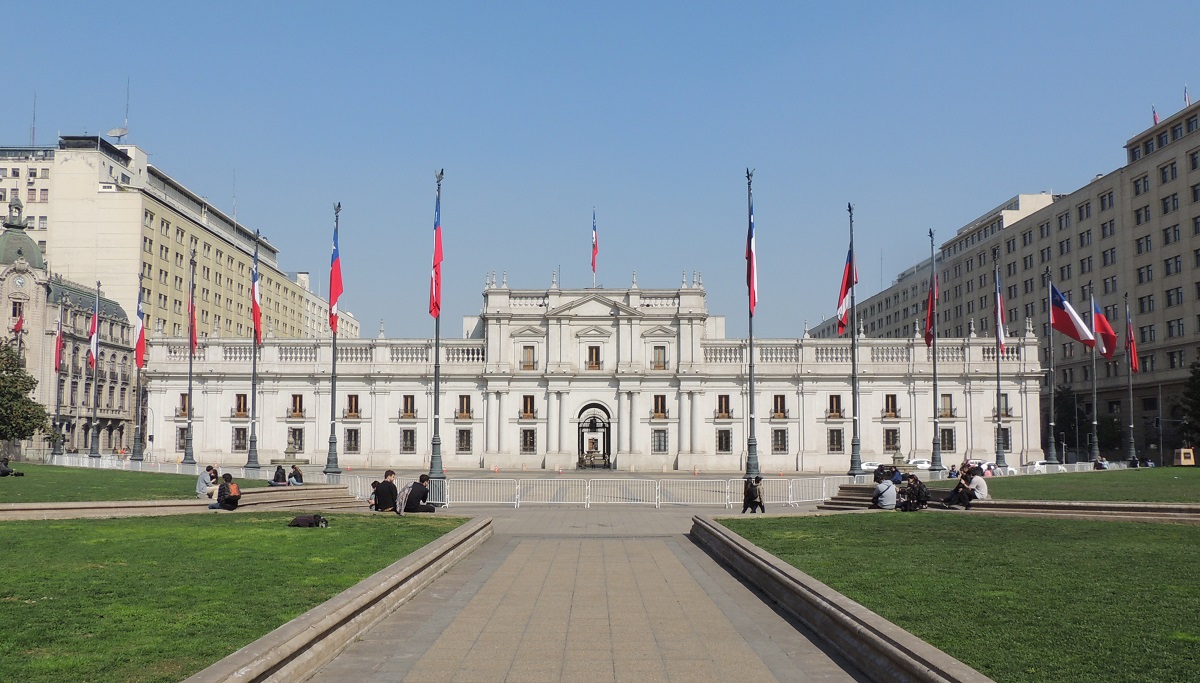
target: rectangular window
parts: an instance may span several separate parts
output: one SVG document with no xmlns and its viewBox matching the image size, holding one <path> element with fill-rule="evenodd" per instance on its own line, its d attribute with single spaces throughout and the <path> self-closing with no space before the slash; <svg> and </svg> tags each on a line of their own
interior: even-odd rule
<svg viewBox="0 0 1200 683">
<path fill-rule="evenodd" d="M 1136 209 L 1134 213 L 1135 223 L 1137 226 L 1148 222 L 1151 220 L 1152 216 L 1149 205 Z"/>
<path fill-rule="evenodd" d="M 1114 197 L 1112 190 L 1100 194 L 1100 209 L 1102 212 L 1112 208 Z"/>
<path fill-rule="evenodd" d="M 601 370 L 601 363 L 600 346 L 596 345 L 588 346 L 587 353 L 587 370 Z"/>
<path fill-rule="evenodd" d="M 941 440 L 941 450 L 945 453 L 951 453 L 955 451 L 955 430 L 952 428 L 945 428 L 940 430 Z"/>
<path fill-rule="evenodd" d="M 473 416 L 471 408 L 471 399 L 470 395 L 459 395 L 456 414 L 456 419 L 471 419 Z"/>
<path fill-rule="evenodd" d="M 411 419 L 416 417 L 415 404 L 415 395 L 403 395 L 402 400 L 401 417 Z"/>
<path fill-rule="evenodd" d="M 722 419 L 727 419 L 732 417 L 730 402 L 730 395 L 726 394 L 722 394 L 717 396 L 717 406 L 716 417 Z"/>
<path fill-rule="evenodd" d="M 883 416 L 887 418 L 893 418 L 898 417 L 899 413 L 898 406 L 897 394 L 886 394 L 884 403 Z"/>
<path fill-rule="evenodd" d="M 1011 430 L 1007 427 L 1000 428 L 1000 437 L 1001 447 L 1006 451 L 1011 451 Z"/>
<path fill-rule="evenodd" d="M 360 428 L 346 428 L 344 432 L 344 437 L 345 453 L 360 453 Z"/>
<path fill-rule="evenodd" d="M 657 345 L 653 347 L 652 358 L 652 369 L 657 370 L 667 370 L 667 347 L 662 345 Z"/>
<path fill-rule="evenodd" d="M 236 452 L 248 450 L 248 446 L 247 427 L 234 427 L 232 430 L 232 451 Z"/>
<path fill-rule="evenodd" d="M 716 433 L 716 449 L 718 453 L 728 454 L 732 452 L 732 430 L 727 428 L 722 429 L 718 429 Z"/>
<path fill-rule="evenodd" d="M 827 447 L 829 453 L 844 453 L 844 429 L 829 429 L 827 432 Z"/>
<path fill-rule="evenodd" d="M 291 400 L 290 417 L 304 417 L 305 412 L 303 402 L 303 394 L 291 394 Z"/>
<path fill-rule="evenodd" d="M 786 406 L 786 396 L 781 394 L 777 394 L 773 396 L 772 418 L 788 418 L 788 410 Z"/>
<path fill-rule="evenodd" d="M 662 394 L 654 394 L 653 399 L 652 418 L 663 419 L 668 418 L 668 410 L 666 402 L 666 396 Z"/>
<path fill-rule="evenodd" d="M 245 417 L 248 412 L 248 407 L 247 394 L 235 394 L 235 417 Z"/>
<path fill-rule="evenodd" d="M 1175 320 L 1169 320 L 1167 324 L 1168 326 L 1168 338 L 1172 338 L 1182 336 L 1185 334 L 1183 319 L 1177 319 Z"/>
<path fill-rule="evenodd" d="M 520 453 L 528 455 L 537 453 L 536 429 L 528 428 L 521 429 L 520 440 Z"/>
<path fill-rule="evenodd" d="M 893 428 L 884 429 L 884 450 L 888 452 L 896 452 L 900 450 L 900 430 Z"/>
<path fill-rule="evenodd" d="M 468 428 L 466 429 L 460 429 L 456 430 L 456 437 L 455 441 L 456 449 L 456 453 L 464 454 L 472 452 L 472 430 Z"/>
<path fill-rule="evenodd" d="M 772 429 L 772 454 L 786 454 L 788 451 L 787 443 L 788 431 L 785 429 Z"/>
<path fill-rule="evenodd" d="M 406 454 L 411 454 L 416 452 L 416 433 L 415 429 L 401 429 L 401 435 L 400 452 Z"/>
<path fill-rule="evenodd" d="M 1111 266 L 1116 264 L 1116 250 L 1114 246 L 1113 248 L 1102 251 L 1102 266 Z"/>
<path fill-rule="evenodd" d="M 1151 251 L 1152 245 L 1150 236 L 1146 235 L 1145 237 L 1139 238 L 1135 241 L 1136 251 L 1137 255 Z"/>
<path fill-rule="evenodd" d="M 1159 169 L 1160 177 L 1160 183 L 1164 184 L 1174 180 L 1177 176 L 1176 162 L 1173 161 L 1166 165 L 1165 165 Z"/>
<path fill-rule="evenodd" d="M 664 454 L 668 452 L 668 431 L 665 429 L 654 429 L 652 432 L 652 453 L 659 454 Z"/>
<path fill-rule="evenodd" d="M 1168 352 L 1168 368 L 1171 369 L 1184 368 L 1184 353 L 1182 349 L 1177 351 L 1172 351 Z"/>
<path fill-rule="evenodd" d="M 526 345 L 522 347 L 521 370 L 529 371 L 537 369 L 535 345 Z"/>
<path fill-rule="evenodd" d="M 1178 194 L 1175 193 L 1167 197 L 1161 198 L 1162 212 L 1164 215 L 1172 212 L 1178 209 Z"/>
<path fill-rule="evenodd" d="M 1152 266 L 1148 265 L 1147 266 L 1139 267 L 1137 271 L 1138 284 L 1144 284 L 1153 281 L 1153 275 Z"/>
<path fill-rule="evenodd" d="M 1080 268 L 1080 273 L 1083 274 L 1093 271 L 1093 256 L 1088 256 L 1080 260 L 1079 264 Z"/>
<path fill-rule="evenodd" d="M 1182 287 L 1177 287 L 1166 290 L 1166 303 L 1167 307 L 1173 307 L 1183 303 Z"/>
<path fill-rule="evenodd" d="M 833 394 L 828 397 L 828 403 L 827 418 L 843 418 L 842 403 L 842 396 L 839 394 Z"/>
<path fill-rule="evenodd" d="M 186 447 L 187 436 L 188 430 L 186 426 L 182 427 L 178 427 L 176 431 L 176 450 L 181 453 L 185 451 Z"/>
<path fill-rule="evenodd" d="M 946 418 L 951 418 L 956 417 L 956 412 L 953 403 L 953 394 L 941 394 L 940 398 L 941 404 L 940 403 L 939 417 Z"/>
<path fill-rule="evenodd" d="M 531 395 L 522 395 L 522 405 L 520 417 L 523 419 L 531 419 L 536 418 L 535 396 Z"/>
<path fill-rule="evenodd" d="M 354 419 L 361 417 L 359 402 L 359 396 L 356 394 L 348 394 L 346 398 L 347 400 L 347 407 L 344 417 Z"/>
<path fill-rule="evenodd" d="M 288 444 L 294 447 L 297 452 L 304 452 L 304 427 L 296 427 L 288 429 Z"/>
<path fill-rule="evenodd" d="M 1115 219 L 1104 222 L 1101 225 L 1102 239 L 1111 237 L 1115 235 Z"/>
</svg>

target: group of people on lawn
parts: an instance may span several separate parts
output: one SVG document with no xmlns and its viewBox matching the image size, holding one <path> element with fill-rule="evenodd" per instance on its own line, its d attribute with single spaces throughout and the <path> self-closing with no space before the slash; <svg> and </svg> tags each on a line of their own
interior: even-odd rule
<svg viewBox="0 0 1200 683">
<path fill-rule="evenodd" d="M 420 475 L 418 481 L 405 485 L 402 489 L 398 489 L 395 483 L 396 473 L 390 469 L 385 472 L 384 480 L 371 482 L 372 492 L 368 501 L 368 508 L 377 512 L 391 512 L 401 514 L 436 511 L 434 505 L 428 503 L 430 477 L 426 474 Z"/>
<path fill-rule="evenodd" d="M 419 480 L 411 483 L 399 490 L 395 484 L 396 474 L 393 470 L 387 470 L 383 481 L 371 482 L 372 492 L 367 505 L 374 511 L 399 513 L 434 512 L 436 508 L 428 502 L 430 477 L 425 474 L 420 475 Z M 236 510 L 240 499 L 240 489 L 229 473 L 220 474 L 217 467 L 210 465 L 198 477 L 196 485 L 197 498 L 211 499 L 210 509 Z M 278 465 L 270 486 L 303 486 L 303 474 L 298 466 L 293 465 L 289 474 Z"/>
<path fill-rule="evenodd" d="M 236 509 L 240 501 L 240 486 L 234 482 L 231 473 L 221 474 L 216 466 L 210 465 L 197 477 L 196 489 L 197 497 L 201 499 L 212 499 L 209 509 L 232 511 Z"/>
<path fill-rule="evenodd" d="M 915 473 L 904 474 L 894 467 L 881 465 L 874 473 L 875 489 L 871 504 L 872 508 L 893 510 L 914 511 L 927 508 L 930 500 L 930 491 Z M 952 466 L 948 474 L 952 476 L 958 475 L 958 481 L 954 489 L 941 503 L 943 508 L 956 509 L 959 505 L 968 510 L 974 500 L 989 498 L 988 489 L 983 468 L 965 463 L 960 470 Z"/>
</svg>

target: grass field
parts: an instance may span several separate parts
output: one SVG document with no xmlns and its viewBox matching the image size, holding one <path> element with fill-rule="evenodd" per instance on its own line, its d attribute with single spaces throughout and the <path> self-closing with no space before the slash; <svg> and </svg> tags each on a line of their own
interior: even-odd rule
<svg viewBox="0 0 1200 683">
<path fill-rule="evenodd" d="M 13 463 L 14 469 L 24 472 L 25 477 L 7 477 L 0 479 L 0 503 L 135 500 L 156 500 L 194 498 L 196 476 L 88 468 L 78 468 L 22 463 Z M 240 486 L 247 488 L 266 486 L 267 482 L 262 480 L 236 479 Z"/>
<path fill-rule="evenodd" d="M 991 477 L 987 479 L 989 494 L 994 498 L 1012 500 L 1132 501 L 1192 503 L 1200 503 L 1200 467 L 1170 467 L 1166 468 L 1143 468 L 1102 472 L 1091 472 L 1028 476 Z M 931 482 L 930 488 L 952 488 L 956 480 Z M 941 498 L 935 493 L 935 500 Z"/>
<path fill-rule="evenodd" d="M 464 519 L 432 516 L 333 515 L 328 529 L 290 528 L 285 525 L 294 513 L 242 513 L 100 520 L 12 522 L 0 524 L 6 548 L 0 556 L 0 602 L 0 681 L 177 681 L 187 677 L 463 523 Z"/>
<path fill-rule="evenodd" d="M 1200 533 L 1196 526 L 982 517 L 968 514 L 925 514 L 917 513 L 722 520 L 728 527 L 798 568 L 1002 683 L 1195 681 L 1200 664 L 1200 584 L 1194 576 Z"/>
</svg>

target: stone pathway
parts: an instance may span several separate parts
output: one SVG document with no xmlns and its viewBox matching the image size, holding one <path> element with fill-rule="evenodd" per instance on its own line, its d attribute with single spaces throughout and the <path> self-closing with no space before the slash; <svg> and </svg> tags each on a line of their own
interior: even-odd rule
<svg viewBox="0 0 1200 683">
<path fill-rule="evenodd" d="M 777 612 L 688 539 L 692 515 L 722 513 L 722 508 L 660 509 L 610 506 L 590 508 L 470 508 L 470 512 L 494 517 L 495 536 L 346 650 L 309 680 L 320 682 L 348 681 L 373 682 L 409 680 L 426 682 L 559 681 L 846 681 L 867 680 L 798 624 Z"/>
</svg>

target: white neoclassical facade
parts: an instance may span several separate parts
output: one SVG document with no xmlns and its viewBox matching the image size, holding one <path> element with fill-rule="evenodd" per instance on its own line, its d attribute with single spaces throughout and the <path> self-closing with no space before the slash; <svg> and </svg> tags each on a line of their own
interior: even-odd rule
<svg viewBox="0 0 1200 683">
<path fill-rule="evenodd" d="M 442 340 L 440 428 L 446 470 L 573 468 L 581 463 L 637 471 L 736 471 L 744 469 L 751 419 L 756 426 L 757 450 L 763 472 L 844 472 L 849 468 L 852 428 L 850 339 L 755 339 L 755 418 L 749 415 L 749 350 L 746 338 L 726 338 L 724 317 L 709 315 L 702 283 L 662 289 L 606 289 L 511 289 L 489 278 L 480 314 L 463 318 L 463 338 Z M 430 339 L 339 339 L 334 417 L 341 467 L 425 467 L 429 464 L 434 423 L 434 341 Z M 331 347 L 329 340 L 268 339 L 259 352 L 257 414 L 259 460 L 265 467 L 291 447 L 292 458 L 324 465 L 329 447 Z M 932 358 L 922 338 L 860 340 L 862 460 L 929 457 L 933 432 Z M 235 465 L 247 461 L 252 347 L 248 339 L 210 338 L 196 354 L 193 371 L 193 447 L 197 461 Z M 996 350 L 994 338 L 940 339 L 938 409 L 946 464 L 972 457 L 990 460 L 995 450 Z M 185 338 L 152 338 L 147 368 L 151 456 L 165 462 L 182 458 L 187 420 L 188 356 Z M 1009 342 L 1000 362 L 1000 400 L 1010 465 L 1042 459 L 1037 404 L 1041 371 L 1031 330 Z"/>
</svg>

